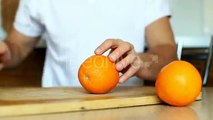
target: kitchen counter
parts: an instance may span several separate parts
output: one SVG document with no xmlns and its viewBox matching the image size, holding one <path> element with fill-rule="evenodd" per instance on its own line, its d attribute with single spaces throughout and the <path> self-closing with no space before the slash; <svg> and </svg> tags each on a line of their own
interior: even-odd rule
<svg viewBox="0 0 213 120">
<path fill-rule="evenodd" d="M 143 106 L 135 107 L 131 107 L 115 109 L 98 110 L 88 111 L 76 112 L 72 112 L 53 114 L 34 115 L 26 116 L 6 117 L 0 118 L 2 120 L 42 120 L 60 120 L 58 119 L 69 120 L 71 119 L 76 120 L 82 120 L 86 119 L 91 120 L 106 120 L 104 119 L 111 120 L 131 120 L 135 119 L 156 120 L 205 120 L 211 120 L 213 117 L 213 87 L 209 87 L 207 88 L 203 88 L 203 96 L 201 101 L 197 101 L 190 105 L 185 107 L 173 107 L 163 104 L 157 105 Z"/>
</svg>

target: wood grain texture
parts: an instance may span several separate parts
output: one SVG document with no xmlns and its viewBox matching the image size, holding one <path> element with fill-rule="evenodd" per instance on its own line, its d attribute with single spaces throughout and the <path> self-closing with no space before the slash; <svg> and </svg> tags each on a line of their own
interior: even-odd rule
<svg viewBox="0 0 213 120">
<path fill-rule="evenodd" d="M 147 105 L 163 103 L 156 95 L 155 88 L 153 87 L 145 87 L 143 86 L 137 87 L 118 87 L 113 91 L 107 94 L 91 94 L 87 93 L 84 89 L 80 88 L 0 88 L 0 116 L 5 116 L 24 115 L 35 114 L 56 113 L 61 112 L 80 111 L 91 110 L 102 109 L 117 108 L 135 106 Z M 198 100 L 202 98 L 198 97 Z"/>
<path fill-rule="evenodd" d="M 133 107 L 129 107 L 113 109 L 94 110 L 86 111 L 70 112 L 51 114 L 28 115 L 21 116 L 1 117 L 0 118 L 2 120 L 210 120 L 213 116 L 213 88 L 203 88 L 202 93 L 202 101 L 197 101 L 185 107 L 172 107 L 164 104 L 150 105 Z"/>
</svg>

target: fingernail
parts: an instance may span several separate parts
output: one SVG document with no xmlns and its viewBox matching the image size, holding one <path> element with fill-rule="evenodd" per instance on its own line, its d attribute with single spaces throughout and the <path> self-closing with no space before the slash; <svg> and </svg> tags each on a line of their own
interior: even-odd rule
<svg viewBox="0 0 213 120">
<path fill-rule="evenodd" d="M 116 56 L 114 55 L 110 55 L 110 59 L 113 61 L 115 61 Z"/>
<path fill-rule="evenodd" d="M 116 66 L 119 71 L 123 69 L 123 65 L 120 63 L 119 62 Z"/>
<path fill-rule="evenodd" d="M 122 76 L 119 80 L 119 83 L 124 83 L 124 80 Z"/>
<path fill-rule="evenodd" d="M 95 51 L 96 54 L 101 54 L 101 49 L 99 48 L 98 47 Z"/>
</svg>

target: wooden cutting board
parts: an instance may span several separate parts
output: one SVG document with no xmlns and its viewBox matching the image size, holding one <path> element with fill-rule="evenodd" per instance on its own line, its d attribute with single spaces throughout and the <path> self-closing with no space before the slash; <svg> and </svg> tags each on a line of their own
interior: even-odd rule
<svg viewBox="0 0 213 120">
<path fill-rule="evenodd" d="M 156 96 L 156 92 L 154 87 L 147 87 L 141 86 L 139 87 L 118 87 L 110 93 L 106 94 L 90 94 L 86 92 L 83 88 L 0 88 L 0 116 L 28 115 L 31 114 L 41 114 L 52 113 L 65 112 L 78 111 L 89 110 L 102 109 L 115 108 L 135 106 L 159 104 L 163 102 Z M 201 94 L 197 99 L 197 100 L 201 100 Z"/>
</svg>

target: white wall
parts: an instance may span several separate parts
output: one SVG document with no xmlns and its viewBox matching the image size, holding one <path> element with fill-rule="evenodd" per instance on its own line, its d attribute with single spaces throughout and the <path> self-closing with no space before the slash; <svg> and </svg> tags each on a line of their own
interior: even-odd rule
<svg viewBox="0 0 213 120">
<path fill-rule="evenodd" d="M 208 34 L 213 34 L 213 0 L 204 0 L 204 32 Z"/>
<path fill-rule="evenodd" d="M 176 36 L 200 36 L 204 35 L 204 31 L 203 14 L 203 0 L 172 0 L 172 13 L 173 15 L 171 21 L 175 35 Z"/>
</svg>

